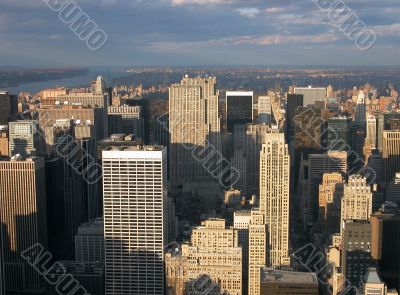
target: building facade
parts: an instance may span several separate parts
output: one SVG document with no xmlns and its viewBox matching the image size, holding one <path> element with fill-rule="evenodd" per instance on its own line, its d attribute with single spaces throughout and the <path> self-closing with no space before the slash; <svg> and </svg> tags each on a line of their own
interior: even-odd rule
<svg viewBox="0 0 400 295">
<path fill-rule="evenodd" d="M 9 154 L 12 156 L 18 154 L 24 157 L 31 156 L 38 156 L 41 152 L 41 139 L 39 131 L 39 125 L 37 121 L 31 121 L 27 120 L 25 121 L 18 121 L 9 123 Z"/>
<path fill-rule="evenodd" d="M 216 89 L 216 78 L 190 78 L 186 75 L 179 84 L 174 84 L 169 87 L 169 120 L 170 142 L 169 152 L 170 170 L 170 176 L 172 187 L 176 187 L 183 186 L 184 190 L 195 191 L 201 196 L 206 198 L 209 194 L 210 190 L 215 192 L 218 185 L 218 178 L 219 173 L 223 168 L 223 162 L 219 162 L 218 155 L 221 155 L 220 130 L 220 120 L 218 108 L 218 99 L 219 93 Z M 209 148 L 213 150 L 212 156 L 206 152 Z M 212 173 L 205 168 L 214 166 Z"/>
<path fill-rule="evenodd" d="M 339 173 L 327 173 L 323 175 L 323 179 L 322 183 L 319 187 L 319 222 L 322 228 L 325 233 L 340 233 L 341 200 L 343 198 L 344 184 L 343 176 Z"/>
<path fill-rule="evenodd" d="M 341 204 L 341 233 L 343 228 L 344 222 L 346 220 L 360 220 L 369 221 L 372 213 L 372 194 L 371 187 L 367 183 L 366 178 L 359 175 L 352 175 L 344 186 L 344 192 Z"/>
<path fill-rule="evenodd" d="M 235 125 L 239 125 L 253 123 L 254 116 L 253 109 L 254 93 L 251 91 L 247 92 L 243 91 L 226 91 L 226 123 L 227 129 L 229 133 L 234 133 L 235 129 Z"/>
<path fill-rule="evenodd" d="M 382 155 L 383 169 L 383 179 L 386 183 L 390 183 L 395 177 L 395 173 L 400 172 L 400 131 L 383 131 Z"/>
<path fill-rule="evenodd" d="M 75 260 L 79 262 L 95 262 L 104 263 L 104 223 L 102 219 L 97 219 L 81 225 L 78 229 L 78 233 L 75 237 Z"/>
<path fill-rule="evenodd" d="M 20 292 L 22 291 L 26 292 L 30 291 L 35 292 L 44 290 L 44 285 L 41 275 L 22 258 L 21 253 L 39 242 L 45 248 L 47 247 L 46 196 L 44 162 L 44 158 L 28 158 L 14 157 L 9 160 L 0 161 L 0 224 L 2 228 L 1 249 L 4 265 L 5 285 L 6 293 Z"/>
<path fill-rule="evenodd" d="M 103 184 L 105 261 L 106 295 L 112 295 L 153 295 L 164 295 L 164 249 L 168 234 L 167 217 L 167 157 L 165 148 L 151 146 L 134 147 L 111 147 L 102 152 L 103 172 Z"/>
<path fill-rule="evenodd" d="M 264 144 L 263 143 L 260 158 L 260 200 L 259 205 L 261 214 L 265 215 L 265 223 L 268 229 L 267 260 L 267 266 L 274 268 L 280 268 L 290 265 L 289 252 L 289 237 L 290 181 L 290 157 L 287 144 L 285 142 L 284 134 L 272 132 L 268 134 Z"/>
<path fill-rule="evenodd" d="M 261 271 L 263 267 L 267 264 L 267 246 L 268 236 L 267 227 L 265 224 L 265 218 L 263 214 L 258 210 L 252 210 L 251 215 L 251 219 L 249 227 L 249 266 L 248 275 L 248 295 L 260 295 L 260 283 Z"/>
</svg>

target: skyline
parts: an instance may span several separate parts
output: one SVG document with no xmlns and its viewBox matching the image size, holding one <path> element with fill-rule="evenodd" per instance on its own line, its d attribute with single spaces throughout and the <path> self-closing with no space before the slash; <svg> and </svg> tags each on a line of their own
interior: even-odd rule
<svg viewBox="0 0 400 295">
<path fill-rule="evenodd" d="M 57 14 L 47 7 L 45 1 L 20 1 L 4 0 L 0 5 L 0 37 L 5 41 L 0 44 L 0 66 L 26 66 L 30 67 L 59 66 L 139 65 L 144 66 L 166 65 L 170 66 L 209 65 L 225 66 L 230 65 L 265 65 L 320 66 L 331 64 L 354 66 L 399 66 L 396 49 L 399 44 L 400 24 L 396 16 L 400 10 L 400 3 L 392 0 L 380 1 L 371 0 L 361 3 L 352 0 L 345 2 L 359 19 L 377 35 L 376 44 L 367 51 L 360 51 L 350 39 L 330 22 L 327 11 L 320 10 L 313 1 L 269 1 L 201 0 L 160 0 L 148 2 L 141 1 L 104 0 L 99 2 L 91 0 L 77 1 L 78 6 L 107 34 L 107 42 L 100 50 L 93 52 L 59 19 Z"/>
</svg>

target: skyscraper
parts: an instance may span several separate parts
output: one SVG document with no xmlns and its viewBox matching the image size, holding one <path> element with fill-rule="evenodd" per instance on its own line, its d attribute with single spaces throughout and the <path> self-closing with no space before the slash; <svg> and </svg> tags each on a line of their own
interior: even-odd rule
<svg viewBox="0 0 400 295">
<path fill-rule="evenodd" d="M 386 285 L 381 279 L 379 275 L 377 270 L 374 268 L 369 268 L 363 279 L 362 284 L 362 291 L 363 291 L 362 295 L 387 295 L 387 289 Z"/>
<path fill-rule="evenodd" d="M 343 229 L 343 222 L 346 220 L 369 220 L 372 213 L 372 196 L 371 187 L 367 183 L 366 178 L 359 175 L 351 175 L 348 180 L 348 181 L 344 186 L 344 193 L 341 204 L 341 233 Z"/>
<path fill-rule="evenodd" d="M 365 220 L 344 220 L 343 239 L 343 246 L 341 267 L 345 277 L 352 286 L 358 286 L 365 274 L 372 265 L 373 267 L 373 262 L 371 258 L 371 226 L 369 221 Z"/>
<path fill-rule="evenodd" d="M 368 115 L 366 119 L 366 125 L 367 123 L 366 132 L 366 142 L 368 142 L 371 149 L 375 149 L 376 148 L 377 134 L 377 121 L 375 116 L 373 115 Z"/>
<path fill-rule="evenodd" d="M 44 286 L 41 275 L 22 258 L 21 253 L 39 242 L 43 247 L 47 248 L 46 195 L 44 165 L 44 158 L 30 158 L 14 157 L 9 160 L 0 161 L 0 224 L 2 228 L 1 248 L 4 264 L 5 288 L 8 293 L 23 291 L 28 292 L 43 291 Z"/>
<path fill-rule="evenodd" d="M 102 93 L 99 94 L 95 93 L 69 93 L 69 94 L 57 96 L 57 100 L 61 105 L 72 106 L 79 106 L 83 108 L 95 109 L 99 115 L 100 119 L 97 124 L 99 130 L 100 136 L 98 140 L 102 139 L 108 136 L 108 120 L 107 116 L 109 101 L 108 94 Z"/>
<path fill-rule="evenodd" d="M 8 92 L 2 91 L 0 91 L 0 125 L 7 125 L 9 121 L 10 111 L 11 107 L 10 102 L 10 98 Z"/>
<path fill-rule="evenodd" d="M 366 122 L 366 96 L 364 91 L 360 91 L 358 95 L 358 97 L 355 110 L 355 123 L 359 125 L 359 126 L 363 126 Z"/>
<path fill-rule="evenodd" d="M 387 183 L 391 182 L 395 178 L 395 174 L 400 171 L 400 131 L 383 131 L 382 157 L 383 167 L 383 180 Z"/>
<path fill-rule="evenodd" d="M 5 293 L 5 289 L 4 272 L 3 254 L 3 253 L 4 252 L 0 253 L 0 295 L 4 295 Z M 3 225 L 0 225 L 0 237 L 3 237 Z M 0 244 L 1 248 L 2 250 L 2 244 Z"/>
<path fill-rule="evenodd" d="M 102 116 L 102 111 L 98 108 L 91 108 L 80 106 L 75 106 L 65 105 L 63 106 L 57 106 L 38 110 L 39 120 L 39 126 L 41 130 L 44 130 L 46 126 L 53 126 L 56 122 L 56 120 L 68 119 L 72 119 L 76 122 L 79 121 L 83 124 L 93 125 L 95 130 L 94 131 L 95 136 L 94 136 L 97 141 L 108 136 L 104 132 L 104 128 L 102 124 L 103 117 Z"/>
<path fill-rule="evenodd" d="M 311 86 L 307 87 L 295 87 L 294 90 L 294 94 L 301 95 L 303 95 L 303 106 L 306 107 L 315 104 L 316 101 L 324 101 L 326 100 L 327 90 L 326 88 L 322 88 L 322 87 L 318 88 L 314 88 Z"/>
<path fill-rule="evenodd" d="M 341 204 L 341 200 L 343 196 L 344 182 L 342 175 L 339 173 L 324 173 L 322 183 L 319 187 L 319 221 L 325 233 L 336 233 L 340 232 L 340 216 L 341 212 L 340 208 Z"/>
<path fill-rule="evenodd" d="M 386 130 L 391 130 L 391 121 L 400 119 L 400 112 L 380 112 L 378 113 L 377 114 L 377 138 L 378 146 L 377 146 L 382 152 L 383 142 L 383 132 Z"/>
<path fill-rule="evenodd" d="M 253 123 L 254 116 L 253 111 L 253 107 L 254 93 L 251 91 L 247 92 L 243 91 L 227 91 L 226 94 L 226 114 L 227 128 L 228 132 L 233 133 L 235 125 Z"/>
<path fill-rule="evenodd" d="M 268 137 L 270 129 L 269 125 L 261 124 L 248 124 L 244 125 L 236 125 L 234 135 L 233 156 L 231 160 L 231 166 L 238 170 L 240 173 L 240 180 L 235 184 L 235 188 L 239 189 L 245 196 L 249 196 L 259 193 L 260 165 L 260 151 L 266 137 Z"/>
<path fill-rule="evenodd" d="M 234 229 L 236 229 L 238 233 L 238 237 L 239 245 L 242 249 L 242 279 L 243 285 L 242 283 L 243 294 L 248 294 L 248 282 L 249 260 L 249 227 L 251 219 L 251 211 L 234 211 Z"/>
<path fill-rule="evenodd" d="M 0 157 L 3 156 L 9 156 L 9 137 L 8 126 L 6 125 L 1 125 L 0 128 Z"/>
<path fill-rule="evenodd" d="M 325 154 L 310 154 L 309 157 L 308 180 L 308 192 L 307 209 L 308 221 L 312 222 L 316 219 L 318 212 L 318 194 L 319 186 L 322 182 L 324 173 L 336 172 L 344 175 L 347 171 L 347 152 L 343 151 L 329 151 Z"/>
<path fill-rule="evenodd" d="M 267 264 L 267 246 L 268 236 L 267 227 L 264 216 L 259 210 L 252 210 L 251 215 L 251 219 L 249 227 L 249 260 L 248 283 L 248 295 L 260 295 L 260 283 L 261 271 L 263 267 Z"/>
<path fill-rule="evenodd" d="M 196 281 L 205 275 L 212 281 L 217 284 L 221 293 L 226 292 L 227 294 L 238 295 L 242 294 L 242 250 L 238 244 L 238 235 L 236 229 L 226 227 L 226 223 L 224 219 L 208 219 L 200 226 L 194 228 L 191 238 L 191 244 L 184 244 L 182 247 L 182 255 L 188 257 L 189 273 L 188 291 L 187 294 L 195 294 Z"/>
<path fill-rule="evenodd" d="M 262 146 L 260 158 L 260 200 L 259 204 L 260 208 L 260 213 L 264 215 L 268 231 L 267 256 L 267 267 L 280 268 L 290 265 L 289 250 L 289 205 L 290 167 L 290 157 L 283 133 L 272 132 L 266 137 L 265 142 Z"/>
<path fill-rule="evenodd" d="M 258 116 L 257 120 L 259 124 L 260 123 L 271 124 L 272 118 L 272 112 L 271 97 L 267 96 L 259 96 L 258 99 Z"/>
<path fill-rule="evenodd" d="M 380 210 L 371 215 L 371 224 L 372 230 L 371 250 L 372 258 L 377 264 L 382 278 L 389 288 L 397 289 L 400 288 L 400 211 L 396 204 L 389 202 L 384 204 Z"/>
<path fill-rule="evenodd" d="M 0 125 L 6 125 L 11 121 L 15 120 L 16 118 L 18 99 L 18 97 L 14 95 L 10 95 L 7 91 L 0 91 Z"/>
<path fill-rule="evenodd" d="M 333 117 L 328 120 L 328 142 L 327 146 L 328 150 L 341 151 L 350 151 L 351 147 L 351 139 L 350 135 L 351 129 L 351 119 L 346 117 Z"/>
<path fill-rule="evenodd" d="M 166 148 L 151 146 L 141 146 L 121 147 L 111 147 L 102 152 L 103 170 L 104 227 L 105 249 L 106 295 L 164 295 L 164 247 L 167 240 L 167 166 Z"/>
<path fill-rule="evenodd" d="M 122 106 L 108 106 L 109 135 L 114 134 L 134 134 L 135 136 L 143 139 L 144 135 L 144 120 L 141 116 L 141 106 L 129 106 L 126 105 Z"/>
<path fill-rule="evenodd" d="M 10 156 L 18 154 L 22 155 L 23 157 L 30 156 L 35 156 L 41 153 L 41 139 L 40 134 L 38 129 L 39 125 L 37 121 L 30 121 L 18 121 L 9 123 L 9 152 Z"/>
<path fill-rule="evenodd" d="M 186 75 L 179 84 L 172 84 L 169 89 L 169 119 L 170 141 L 170 177 L 173 187 L 182 186 L 190 191 L 192 186 L 200 196 L 208 195 L 210 191 L 206 188 L 212 188 L 211 191 L 216 191 L 217 179 L 213 176 L 218 175 L 218 170 L 221 170 L 223 162 L 218 162 L 216 154 L 221 151 L 220 140 L 220 120 L 218 112 L 218 92 L 215 88 L 216 82 L 216 78 L 190 78 Z M 214 151 L 211 155 L 203 151 L 211 149 Z M 212 171 L 208 171 L 207 167 L 213 167 Z"/>
<path fill-rule="evenodd" d="M 79 166 L 83 163 L 82 154 L 82 149 L 74 138 L 73 125 L 73 121 L 69 119 L 64 120 L 57 120 L 54 125 L 45 127 L 46 144 L 49 151 L 55 152 L 55 158 L 48 158 L 46 165 L 46 179 L 53 180 L 47 182 L 47 188 L 49 195 L 48 204 L 50 217 L 54 213 L 54 221 L 62 216 L 62 227 L 56 226 L 49 218 L 49 233 L 53 232 L 59 234 L 63 232 L 62 246 L 64 246 L 67 258 L 71 260 L 74 256 L 74 239 L 80 224 L 86 221 L 86 215 L 84 211 L 84 197 L 83 193 L 84 179 L 79 171 L 84 170 Z M 53 243 L 53 239 L 49 240 L 50 249 L 54 252 Z M 55 247 L 59 249 L 62 247 L 56 244 Z M 60 184 L 56 186 L 56 183 L 61 180 Z"/>
<path fill-rule="evenodd" d="M 293 119 L 295 116 L 295 112 L 297 108 L 298 107 L 302 107 L 303 105 L 303 95 L 297 94 L 288 94 L 287 98 L 286 117 L 286 125 L 287 129 L 286 130 L 286 134 L 287 142 L 291 142 L 290 141 L 294 136 L 294 124 Z"/>
<path fill-rule="evenodd" d="M 75 237 L 75 260 L 81 262 L 97 262 L 104 263 L 104 224 L 102 219 L 97 219 L 81 225 L 78 229 L 78 233 Z"/>
</svg>

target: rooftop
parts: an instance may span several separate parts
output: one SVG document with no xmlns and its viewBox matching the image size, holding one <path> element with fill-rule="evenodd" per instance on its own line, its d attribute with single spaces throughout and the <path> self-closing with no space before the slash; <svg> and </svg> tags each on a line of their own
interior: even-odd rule
<svg viewBox="0 0 400 295">
<path fill-rule="evenodd" d="M 265 268 L 262 271 L 261 277 L 261 281 L 264 282 L 273 282 L 286 283 L 309 284 L 313 284 L 318 285 L 318 282 L 317 277 L 315 273 L 297 272 L 296 272 L 273 270 Z"/>
<path fill-rule="evenodd" d="M 157 145 L 151 146 L 134 145 L 130 146 L 126 145 L 116 146 L 112 145 L 107 147 L 102 151 L 162 151 L 164 150 L 164 146 L 155 146 Z"/>
<path fill-rule="evenodd" d="M 370 268 L 365 275 L 364 280 L 365 283 L 376 284 L 381 284 L 382 282 L 382 281 L 379 276 L 376 269 L 374 268 Z"/>
</svg>

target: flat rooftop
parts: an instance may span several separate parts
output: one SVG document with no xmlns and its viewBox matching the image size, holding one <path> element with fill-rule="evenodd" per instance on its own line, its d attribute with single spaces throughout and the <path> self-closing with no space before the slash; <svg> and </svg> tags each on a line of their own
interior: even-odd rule
<svg viewBox="0 0 400 295">
<path fill-rule="evenodd" d="M 318 285 L 318 282 L 317 277 L 315 273 L 299 272 L 282 271 L 266 269 L 264 268 L 262 271 L 261 277 L 261 281 L 264 282 L 272 282 L 285 284 L 286 283 L 291 284 L 289 283 L 306 284 L 313 284 Z"/>
<path fill-rule="evenodd" d="M 115 146 L 111 145 L 102 150 L 105 151 L 162 151 L 166 148 L 163 146 L 151 146 L 133 145 L 131 146 L 127 145 Z"/>
</svg>

